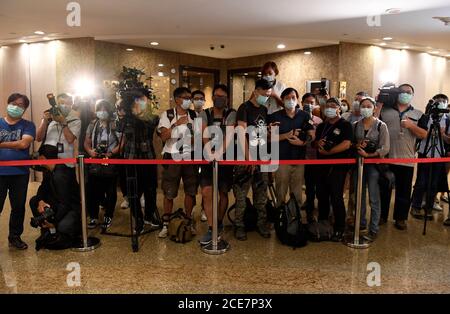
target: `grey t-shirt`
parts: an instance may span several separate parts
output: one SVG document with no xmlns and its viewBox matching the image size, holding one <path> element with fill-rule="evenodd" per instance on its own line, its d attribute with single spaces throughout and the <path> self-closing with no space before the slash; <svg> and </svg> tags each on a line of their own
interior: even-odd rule
<svg viewBox="0 0 450 314">
<path fill-rule="evenodd" d="M 383 107 L 381 111 L 380 118 L 383 122 L 385 122 L 389 130 L 390 144 L 389 158 L 416 158 L 416 151 L 415 147 L 417 137 L 409 130 L 401 127 L 401 120 L 407 117 L 417 124 L 424 113 L 416 109 L 411 105 L 408 109 L 401 113 L 397 110 L 393 108 Z M 397 164 L 400 165 L 414 167 L 414 164 Z"/>
</svg>

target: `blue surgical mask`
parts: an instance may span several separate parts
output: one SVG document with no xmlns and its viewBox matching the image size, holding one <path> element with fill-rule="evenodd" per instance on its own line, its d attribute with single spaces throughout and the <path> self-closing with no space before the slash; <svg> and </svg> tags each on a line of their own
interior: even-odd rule
<svg viewBox="0 0 450 314">
<path fill-rule="evenodd" d="M 205 101 L 203 100 L 194 100 L 193 102 L 194 106 L 196 109 L 200 109 L 203 108 Z"/>
<path fill-rule="evenodd" d="M 290 110 L 294 109 L 296 105 L 296 101 L 295 101 L 291 99 L 284 101 L 284 105 L 286 109 Z"/>
<path fill-rule="evenodd" d="M 268 96 L 258 95 L 256 99 L 256 102 L 260 105 L 264 105 L 262 106 L 266 105 L 267 102 L 269 98 Z"/>
<path fill-rule="evenodd" d="M 7 114 L 11 117 L 15 119 L 20 118 L 23 114 L 25 110 L 22 108 L 18 106 L 12 104 L 8 104 L 7 109 Z"/>
<path fill-rule="evenodd" d="M 447 109 L 448 105 L 447 102 L 444 102 L 442 101 L 438 103 L 438 109 L 444 110 L 442 109 Z"/>
<path fill-rule="evenodd" d="M 185 110 L 189 109 L 191 104 L 191 100 L 189 99 L 183 99 L 183 104 L 182 102 L 181 107 Z"/>
<path fill-rule="evenodd" d="M 71 107 L 67 105 L 63 104 L 61 104 L 60 103 L 59 108 L 63 116 L 68 116 L 69 112 L 70 114 L 71 108 Z"/>
<path fill-rule="evenodd" d="M 324 112 L 325 116 L 328 118 L 332 119 L 336 117 L 337 116 L 337 112 L 336 109 L 332 108 L 326 108 Z"/>
<path fill-rule="evenodd" d="M 367 118 L 373 116 L 373 114 L 374 108 L 361 108 L 360 111 L 362 117 Z"/>
<path fill-rule="evenodd" d="M 400 93 L 398 97 L 398 100 L 400 104 L 405 104 L 403 105 L 410 104 L 413 97 L 413 95 L 408 93 Z"/>
<path fill-rule="evenodd" d="M 99 111 L 95 113 L 97 114 L 96 115 L 98 119 L 103 121 L 108 119 L 109 117 L 109 115 L 107 111 Z"/>
<path fill-rule="evenodd" d="M 147 101 L 142 99 L 138 101 L 138 103 L 140 107 L 141 110 L 145 110 L 147 107 Z"/>
<path fill-rule="evenodd" d="M 275 81 L 275 76 L 273 75 L 265 75 L 267 76 L 263 76 L 263 80 L 264 79 L 272 83 Z"/>
</svg>

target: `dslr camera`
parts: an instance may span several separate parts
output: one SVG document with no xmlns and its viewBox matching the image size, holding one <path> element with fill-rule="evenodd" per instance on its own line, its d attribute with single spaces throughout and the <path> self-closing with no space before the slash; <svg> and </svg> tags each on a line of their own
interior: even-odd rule
<svg viewBox="0 0 450 314">
<path fill-rule="evenodd" d="M 101 141 L 97 146 L 95 149 L 96 154 L 100 157 L 105 157 L 107 153 L 108 147 L 108 145 L 107 141 Z"/>
<path fill-rule="evenodd" d="M 369 154 L 372 154 L 376 152 L 377 148 L 377 143 L 374 142 L 369 140 L 367 143 L 366 147 L 364 149 L 365 152 Z"/>
<path fill-rule="evenodd" d="M 61 115 L 61 112 L 56 102 L 56 100 L 54 94 L 50 93 L 46 95 L 49 103 L 51 107 L 50 109 L 45 112 L 48 112 L 53 116 Z M 48 122 L 51 122 L 51 118 L 50 121 Z"/>
<path fill-rule="evenodd" d="M 323 149 L 326 151 L 330 151 L 335 145 L 335 143 L 333 141 L 325 139 L 324 142 Z"/>
<path fill-rule="evenodd" d="M 50 223 L 53 223 L 55 219 L 55 214 L 51 207 L 46 206 L 43 213 L 36 217 L 32 217 L 30 223 L 31 227 L 35 228 L 42 227 L 45 222 L 46 221 Z"/>
</svg>

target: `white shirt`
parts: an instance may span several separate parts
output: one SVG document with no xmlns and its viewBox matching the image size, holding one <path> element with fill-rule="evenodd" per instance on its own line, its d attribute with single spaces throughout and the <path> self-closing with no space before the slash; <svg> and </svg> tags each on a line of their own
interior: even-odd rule
<svg viewBox="0 0 450 314">
<path fill-rule="evenodd" d="M 63 143 L 64 153 L 58 153 L 58 159 L 74 158 L 74 143 L 70 144 L 67 141 L 64 135 L 62 127 L 58 122 L 52 121 L 47 128 L 46 140 L 43 144 L 55 146 L 59 143 Z M 78 139 L 80 135 L 81 125 L 81 121 L 76 114 L 72 109 L 69 114 L 66 118 L 67 124 L 68 122 L 68 127 L 75 137 Z M 76 165 L 70 164 L 65 165 L 72 168 Z"/>
<path fill-rule="evenodd" d="M 270 97 L 268 101 L 268 114 L 271 114 L 282 109 L 284 108 L 280 106 L 277 103 L 276 99 L 272 97 Z M 282 92 L 286 89 L 286 87 L 281 81 L 277 79 L 275 84 L 272 89 L 278 96 L 280 96 Z"/>
</svg>

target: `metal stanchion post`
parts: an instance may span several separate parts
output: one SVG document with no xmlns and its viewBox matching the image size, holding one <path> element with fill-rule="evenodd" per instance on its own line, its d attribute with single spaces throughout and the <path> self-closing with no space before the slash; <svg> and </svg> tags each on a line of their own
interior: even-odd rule
<svg viewBox="0 0 450 314">
<path fill-rule="evenodd" d="M 230 249 L 230 245 L 223 239 L 219 239 L 218 234 L 218 205 L 219 201 L 218 192 L 218 163 L 215 159 L 212 163 L 213 171 L 213 217 L 212 236 L 212 240 L 209 244 L 202 247 L 201 248 L 204 253 L 215 255 L 223 254 Z"/>
<path fill-rule="evenodd" d="M 356 204 L 355 223 L 354 221 L 355 228 L 353 236 L 353 239 L 349 239 L 345 241 L 346 245 L 352 248 L 357 248 L 361 249 L 370 247 L 370 243 L 360 236 L 360 228 L 361 212 L 362 198 L 363 182 L 364 160 L 361 156 L 360 158 L 357 158 L 357 183 L 356 200 Z"/>
<path fill-rule="evenodd" d="M 97 248 L 101 245 L 100 239 L 93 237 L 88 237 L 87 230 L 86 202 L 85 191 L 85 179 L 84 158 L 83 154 L 78 156 L 79 170 L 79 184 L 80 188 L 81 210 L 82 233 L 82 237 L 79 242 L 77 246 L 72 249 L 75 251 L 84 252 L 93 250 Z"/>
</svg>

